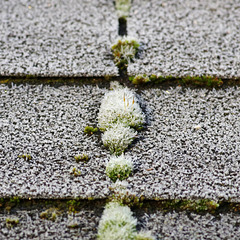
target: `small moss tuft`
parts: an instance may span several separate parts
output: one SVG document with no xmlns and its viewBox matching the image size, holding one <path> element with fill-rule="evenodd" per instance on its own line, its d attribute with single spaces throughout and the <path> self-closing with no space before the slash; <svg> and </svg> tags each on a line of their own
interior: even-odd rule
<svg viewBox="0 0 240 240">
<path fill-rule="evenodd" d="M 56 221 L 58 215 L 60 215 L 60 212 L 55 208 L 50 208 L 45 211 L 40 213 L 40 218 L 53 221 Z"/>
<path fill-rule="evenodd" d="M 76 177 L 81 175 L 81 172 L 78 168 L 74 167 L 70 170 L 70 174 Z"/>
<path fill-rule="evenodd" d="M 130 207 L 142 207 L 144 198 L 143 196 L 138 196 L 134 193 L 128 189 L 128 184 L 126 183 L 128 182 L 116 180 L 118 181 L 108 189 L 111 191 L 112 191 L 112 195 L 109 197 L 109 201 L 112 202 L 117 202 L 121 205 L 126 205 Z"/>
<path fill-rule="evenodd" d="M 86 154 L 81 154 L 83 155 L 78 155 L 74 156 L 74 160 L 75 159 L 77 163 L 82 162 L 87 163 L 85 162 L 89 161 L 89 156 Z"/>
<path fill-rule="evenodd" d="M 98 132 L 98 128 L 95 128 L 91 126 L 86 126 L 84 130 L 84 133 L 88 135 L 91 135 L 97 132 Z"/>
<path fill-rule="evenodd" d="M 32 158 L 30 154 L 24 154 L 20 155 L 17 157 L 22 158 L 27 161 L 31 160 Z"/>
<path fill-rule="evenodd" d="M 118 41 L 114 44 L 113 44 L 111 48 L 113 53 L 115 64 L 121 69 L 126 69 L 128 65 L 134 58 L 137 52 L 140 45 L 136 39 L 135 38 L 127 37 L 123 37 L 123 38 L 116 40 Z"/>
<path fill-rule="evenodd" d="M 15 204 L 19 204 L 20 202 L 20 198 L 17 196 L 15 196 L 9 200 L 11 204 L 12 203 Z"/>
<path fill-rule="evenodd" d="M 150 82 L 150 79 L 147 75 L 143 74 L 144 75 L 139 75 L 135 76 L 132 80 L 132 83 L 136 85 L 140 84 L 144 84 L 145 83 Z"/>
<path fill-rule="evenodd" d="M 6 218 L 6 224 L 8 228 L 10 228 L 18 224 L 19 223 L 19 219 L 17 218 Z"/>
<path fill-rule="evenodd" d="M 69 213 L 74 213 L 78 212 L 78 209 L 80 209 L 82 203 L 81 202 L 79 198 L 78 198 L 71 200 L 67 201 L 67 204 Z"/>
</svg>

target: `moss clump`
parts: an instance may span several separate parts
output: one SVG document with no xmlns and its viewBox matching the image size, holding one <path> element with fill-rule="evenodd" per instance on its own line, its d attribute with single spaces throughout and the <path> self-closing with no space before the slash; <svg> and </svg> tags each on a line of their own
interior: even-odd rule
<svg viewBox="0 0 240 240">
<path fill-rule="evenodd" d="M 70 170 L 70 174 L 76 177 L 81 175 L 81 172 L 78 168 L 74 167 Z"/>
<path fill-rule="evenodd" d="M 91 135 L 97 132 L 98 132 L 98 128 L 95 128 L 91 126 L 86 126 L 84 130 L 84 133 L 90 136 Z"/>
<path fill-rule="evenodd" d="M 142 207 L 144 198 L 143 196 L 139 197 L 134 194 L 128 193 L 127 191 L 127 194 L 123 193 L 124 192 L 119 192 L 115 191 L 115 193 L 110 196 L 109 199 L 110 202 L 117 202 L 122 205 L 126 205 L 130 207 Z"/>
<path fill-rule="evenodd" d="M 87 163 L 85 162 L 89 161 L 89 156 L 86 154 L 81 154 L 83 155 L 78 155 L 74 156 L 74 160 L 75 159 L 77 163 L 82 162 Z"/>
<path fill-rule="evenodd" d="M 129 127 L 124 124 L 116 124 L 111 128 L 107 129 L 104 133 L 102 137 L 102 140 L 105 147 L 109 148 L 111 154 L 120 155 L 123 153 L 136 137 L 137 135 L 136 131 L 133 129 Z"/>
<path fill-rule="evenodd" d="M 136 85 L 140 84 L 144 84 L 145 83 L 150 82 L 150 79 L 147 75 L 143 74 L 144 75 L 139 75 L 135 76 L 132 80 L 132 83 Z"/>
<path fill-rule="evenodd" d="M 122 181 L 123 180 L 129 177 L 129 176 L 133 169 L 133 165 L 132 161 L 130 157 L 127 157 L 122 154 L 122 155 L 118 157 L 116 156 L 112 156 L 107 164 L 106 169 L 106 173 L 109 178 L 114 182 L 118 179 Z"/>
<path fill-rule="evenodd" d="M 19 219 L 17 218 L 6 218 L 6 224 L 8 228 L 10 228 L 18 224 L 19 223 Z"/>
<path fill-rule="evenodd" d="M 31 160 L 32 158 L 30 154 L 24 154 L 20 155 L 17 157 L 22 158 L 27 161 Z"/>
<path fill-rule="evenodd" d="M 74 213 L 78 212 L 78 209 L 80 209 L 82 202 L 81 203 L 80 199 L 76 198 L 78 199 L 69 200 L 67 203 L 69 213 Z"/>
<path fill-rule="evenodd" d="M 136 39 L 134 38 L 128 37 L 124 37 L 120 39 L 118 39 L 116 43 L 112 45 L 111 49 L 113 53 L 115 64 L 121 69 L 126 69 L 128 65 L 134 58 L 137 52 L 140 45 Z"/>
<path fill-rule="evenodd" d="M 118 124 L 122 124 L 133 128 L 137 128 L 142 126 L 145 122 L 145 116 L 140 107 L 139 101 L 135 94 L 127 88 L 124 88 L 120 85 L 116 84 L 116 82 L 112 82 L 110 87 L 114 90 L 106 93 L 103 99 L 99 110 L 98 119 L 98 125 L 100 130 L 103 131 L 118 125 Z"/>
<path fill-rule="evenodd" d="M 101 219 L 99 223 L 98 232 L 98 236 L 96 237 L 100 240 L 112 239 L 113 240 L 133 240 L 136 234 L 136 230 L 137 220 L 134 218 L 132 213 L 129 207 L 120 205 L 120 204 L 116 202 L 112 202 L 107 204 L 104 211 Z"/>
<path fill-rule="evenodd" d="M 9 212 L 10 212 L 11 209 L 16 206 L 20 203 L 20 198 L 17 196 L 13 196 L 15 197 L 8 199 L 10 200 L 3 200 L 2 205 L 5 203 L 5 210 Z"/>
<path fill-rule="evenodd" d="M 109 197 L 109 201 L 112 202 L 117 202 L 122 205 L 126 205 L 130 207 L 141 207 L 143 203 L 144 197 L 142 196 L 136 196 L 132 191 L 128 189 L 128 183 L 125 181 L 121 181 L 117 180 L 110 188 L 109 186 L 109 190 L 112 191 L 112 195 Z"/>
<path fill-rule="evenodd" d="M 16 204 L 16 205 L 20 203 L 20 198 L 17 196 L 15 196 L 8 201 L 11 203 Z"/>
<path fill-rule="evenodd" d="M 40 218 L 53 221 L 56 221 L 58 215 L 60 215 L 60 212 L 55 208 L 50 208 L 45 211 L 40 213 Z"/>
</svg>

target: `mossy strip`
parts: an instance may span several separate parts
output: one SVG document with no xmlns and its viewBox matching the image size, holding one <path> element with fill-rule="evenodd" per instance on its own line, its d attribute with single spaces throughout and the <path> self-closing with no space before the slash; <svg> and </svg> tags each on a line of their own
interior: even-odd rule
<svg viewBox="0 0 240 240">
<path fill-rule="evenodd" d="M 142 75 L 130 76 L 129 79 L 133 84 L 137 85 L 149 83 L 156 84 L 161 84 L 165 83 L 170 84 L 174 83 L 179 85 L 188 86 L 204 87 L 213 88 L 213 87 L 217 88 L 222 86 L 224 82 L 222 79 L 216 77 L 210 76 L 196 76 L 176 77 L 170 75 L 168 76 L 158 76 L 154 74 L 148 76 L 145 74 Z M 234 83 L 238 84 L 238 80 Z"/>
<path fill-rule="evenodd" d="M 164 211 L 176 210 L 177 211 L 187 211 L 199 213 L 206 212 L 214 213 L 220 209 L 218 208 L 224 204 L 222 202 L 218 202 L 210 199 L 202 199 L 192 200 L 184 199 L 164 200 L 158 200 L 158 198 L 155 198 L 155 201 L 148 201 L 147 206 L 149 203 L 151 207 L 153 206 Z"/>
</svg>

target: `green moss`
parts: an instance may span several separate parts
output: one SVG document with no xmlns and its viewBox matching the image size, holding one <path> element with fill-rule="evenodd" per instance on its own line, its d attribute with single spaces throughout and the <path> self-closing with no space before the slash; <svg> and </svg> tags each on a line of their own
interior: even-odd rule
<svg viewBox="0 0 240 240">
<path fill-rule="evenodd" d="M 128 77 L 129 81 L 131 81 L 132 82 L 135 76 L 130 76 Z"/>
<path fill-rule="evenodd" d="M 31 160 L 32 158 L 30 154 L 24 154 L 20 155 L 17 157 L 22 158 L 27 161 Z"/>
<path fill-rule="evenodd" d="M 18 224 L 19 224 L 19 219 L 17 218 L 6 218 L 6 224 L 8 228 L 10 228 Z"/>
<path fill-rule="evenodd" d="M 58 215 L 60 215 L 60 213 L 57 208 L 50 208 L 46 210 L 45 211 L 40 213 L 40 218 L 53 221 L 56 221 Z"/>
<path fill-rule="evenodd" d="M 27 79 L 35 79 L 38 78 L 34 75 L 28 74 L 24 77 Z"/>
<path fill-rule="evenodd" d="M 6 84 L 12 81 L 10 80 L 12 79 L 6 78 L 8 79 L 2 78 L 4 79 L 0 79 L 0 84 Z"/>
<path fill-rule="evenodd" d="M 132 80 L 132 83 L 136 85 L 140 84 L 144 84 L 145 83 L 150 82 L 150 79 L 147 75 L 143 74 L 144 75 L 139 75 L 135 76 Z"/>
<path fill-rule="evenodd" d="M 98 132 L 98 128 L 95 128 L 91 126 L 86 126 L 84 130 L 84 133 L 88 135 L 91 135 L 97 132 Z"/>
<path fill-rule="evenodd" d="M 77 163 L 82 162 L 87 163 L 85 162 L 89 161 L 89 156 L 86 154 L 81 154 L 83 155 L 78 155 L 74 156 L 74 160 L 75 159 Z"/>
<path fill-rule="evenodd" d="M 20 202 L 20 198 L 17 196 L 12 197 L 14 198 L 7 199 L 2 201 L 1 205 L 3 206 L 3 205 L 5 206 L 5 210 L 9 212 L 10 212 L 13 207 L 17 206 Z"/>
<path fill-rule="evenodd" d="M 133 61 L 134 58 L 137 52 L 140 45 L 136 39 L 128 37 L 123 37 L 123 38 L 118 40 L 114 45 L 112 45 L 111 49 L 113 53 L 115 63 L 120 69 L 125 70 L 126 70 L 127 67 L 129 62 Z"/>
<path fill-rule="evenodd" d="M 15 196 L 9 200 L 10 203 L 19 204 L 20 202 L 20 198 L 17 196 Z"/>
<path fill-rule="evenodd" d="M 196 86 L 203 87 L 218 87 L 222 86 L 223 82 L 222 80 L 217 78 L 218 77 L 206 76 L 198 76 L 190 77 L 192 76 L 189 76 L 179 79 L 179 83 L 188 84 L 192 84 Z"/>
<path fill-rule="evenodd" d="M 154 74 L 153 74 L 149 76 L 145 75 L 141 75 L 133 76 L 129 77 L 129 80 L 136 84 L 142 83 L 149 82 L 157 84 L 160 84 L 164 82 L 170 83 L 174 83 L 174 82 L 180 85 L 190 85 L 200 87 L 208 87 L 210 88 L 215 87 L 219 87 L 223 85 L 223 81 L 220 79 L 216 77 L 208 76 L 188 76 L 180 78 L 171 76 L 172 75 L 166 76 L 158 76 Z"/>
<path fill-rule="evenodd" d="M 109 187 L 110 190 L 114 192 L 113 193 L 108 199 L 108 202 L 117 202 L 121 205 L 126 205 L 130 207 L 142 207 L 144 199 L 144 197 L 142 196 L 139 197 L 134 194 L 131 193 L 127 191 L 128 192 L 124 191 L 115 189 L 116 188 Z"/>
<path fill-rule="evenodd" d="M 107 176 L 114 182 L 116 182 L 118 180 L 122 181 L 123 180 L 127 178 L 128 178 L 132 171 L 132 168 L 130 166 L 126 165 L 115 164 L 114 168 L 111 167 L 110 170 L 107 165 L 106 172 Z"/>
<path fill-rule="evenodd" d="M 81 171 L 78 169 L 79 168 L 73 167 L 70 172 L 70 174 L 76 177 L 81 175 Z"/>
<path fill-rule="evenodd" d="M 74 213 L 78 212 L 78 211 L 80 208 L 82 204 L 81 200 L 80 202 L 81 199 L 77 199 L 79 198 L 75 199 L 74 199 L 67 201 L 67 204 L 69 213 Z"/>
<path fill-rule="evenodd" d="M 177 200 L 163 200 L 159 202 L 161 210 L 162 209 L 167 210 L 171 209 L 178 210 L 184 210 L 191 211 L 199 213 L 200 212 L 214 212 L 218 209 L 219 205 L 218 203 L 212 200 L 207 199 L 191 200 L 179 200 L 175 199 Z"/>
</svg>

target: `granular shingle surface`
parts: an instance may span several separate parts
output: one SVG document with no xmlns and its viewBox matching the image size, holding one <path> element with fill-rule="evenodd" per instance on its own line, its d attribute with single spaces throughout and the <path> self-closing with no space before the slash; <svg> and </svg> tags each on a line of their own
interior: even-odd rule
<svg viewBox="0 0 240 240">
<path fill-rule="evenodd" d="M 109 154 L 107 150 L 103 150 L 97 136 L 88 136 L 83 133 L 85 127 L 96 122 L 96 117 L 104 91 L 106 90 L 91 86 L 79 87 L 68 87 L 64 86 L 59 88 L 39 85 L 40 86 L 14 86 L 10 88 L 1 84 L 0 91 L 0 96 L 1 100 L 0 107 L 1 111 L 0 116 L 0 178 L 2 179 L 0 183 L 0 196 L 5 197 L 16 195 L 24 197 L 49 198 L 87 197 L 102 197 L 109 193 L 108 186 L 110 182 L 105 175 L 105 163 Z M 74 156 L 85 153 L 91 158 L 88 163 L 76 163 Z M 71 176 L 70 172 L 73 167 L 77 167 L 81 171 L 81 175 L 76 177 Z M 30 153 L 32 159 L 28 161 L 17 156 Z"/>
<path fill-rule="evenodd" d="M 103 206 L 96 205 L 95 208 L 89 207 L 84 207 L 80 209 L 75 213 L 71 213 L 66 210 L 68 209 L 61 209 L 59 212 L 58 206 L 54 206 L 57 208 L 52 208 L 52 210 L 58 212 L 55 222 L 48 219 L 42 219 L 40 216 L 42 212 L 48 210 L 49 208 L 45 206 L 36 206 L 27 207 L 27 208 L 23 206 L 19 208 L 13 208 L 9 214 L 5 212 L 0 210 L 0 240 L 11 239 L 47 239 L 51 240 L 56 239 L 83 239 L 87 240 L 92 239 L 96 239 L 97 231 L 98 224 L 101 216 Z M 6 218 L 19 218 L 19 223 L 11 227 L 6 225 Z"/>
<path fill-rule="evenodd" d="M 140 59 L 129 65 L 128 72 L 131 75 L 136 75 L 140 73 L 151 74 L 157 74 L 163 76 L 171 75 L 178 77 L 189 75 L 195 76 L 202 75 L 208 75 L 229 78 L 240 77 L 240 46 L 239 42 L 240 36 L 240 30 L 239 26 L 240 18 L 239 10 L 240 6 L 239 1 L 233 0 L 228 1 L 222 0 L 213 1 L 203 0 L 189 0 L 185 1 L 175 0 L 164 1 L 154 0 L 134 0 L 132 4 L 130 16 L 128 19 L 128 35 L 137 37 L 142 44 L 142 51 Z"/>
<path fill-rule="evenodd" d="M 85 125 L 97 125 L 97 115 L 103 95 L 109 90 L 92 85 L 82 86 L 63 86 L 58 88 L 40 85 L 36 86 L 29 85 L 11 86 L 1 85 L 0 92 L 1 101 L 0 128 L 0 197 L 14 196 L 48 198 L 88 197 L 103 198 L 109 195 L 109 186 L 111 182 L 105 174 L 105 167 L 110 155 L 109 151 L 103 147 L 101 140 L 97 135 L 87 136 L 83 133 Z M 231 87 L 219 90 L 193 89 L 175 87 L 167 90 L 159 89 L 150 89 L 142 90 L 139 95 L 145 105 L 148 121 L 147 130 L 139 132 L 139 139 L 125 152 L 133 158 L 134 164 L 134 173 L 127 180 L 132 191 L 149 199 L 160 198 L 166 199 L 185 198 L 207 198 L 221 200 L 240 201 L 240 193 L 239 167 L 240 159 L 240 100 L 240 87 Z M 85 152 L 90 156 L 90 161 L 86 163 L 76 163 L 74 156 Z M 81 172 L 80 176 L 72 177 L 69 172 L 75 165 Z M 17 156 L 31 153 L 32 159 L 27 161 Z"/>
<path fill-rule="evenodd" d="M 240 221 L 240 216 L 237 212 L 236 214 L 231 212 L 216 215 L 212 215 L 208 213 L 204 214 L 200 214 L 184 212 L 164 212 L 157 210 L 155 210 L 150 213 L 146 213 L 139 217 L 138 216 L 138 221 L 143 223 L 145 229 L 151 231 L 154 236 L 158 239 L 167 239 L 165 240 L 176 239 L 186 240 L 193 239 L 209 239 L 213 240 L 224 239 L 239 239 L 240 235 L 239 225 Z"/>
<path fill-rule="evenodd" d="M 141 94 L 141 98 L 146 101 L 147 107 L 150 111 L 148 115 L 150 122 L 147 130 L 141 133 L 141 139 L 132 147 L 131 155 L 136 158 L 135 162 L 137 166 L 136 171 L 128 180 L 133 185 L 133 189 L 139 194 L 143 194 L 149 198 L 154 198 L 154 197 L 167 199 L 184 198 L 209 198 L 236 201 L 240 201 L 240 180 L 239 180 L 240 160 L 240 87 L 232 87 L 220 90 L 194 89 L 186 89 L 179 87 L 175 87 L 167 90 L 155 89 L 144 90 Z"/>
<path fill-rule="evenodd" d="M 117 36 L 118 23 L 114 8 L 113 2 L 105 0 L 53 0 L 49 1 L 29 0 L 2 0 L 0 3 L 0 75 L 25 75 L 50 76 L 103 76 L 107 75 L 114 76 L 118 75 L 118 71 L 112 60 L 110 49 L 111 42 L 114 41 Z"/>
</svg>

